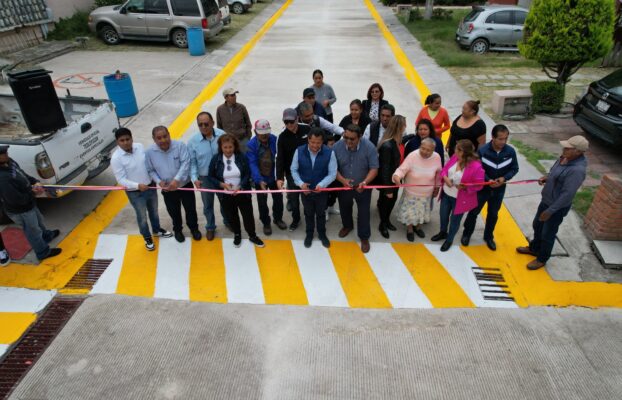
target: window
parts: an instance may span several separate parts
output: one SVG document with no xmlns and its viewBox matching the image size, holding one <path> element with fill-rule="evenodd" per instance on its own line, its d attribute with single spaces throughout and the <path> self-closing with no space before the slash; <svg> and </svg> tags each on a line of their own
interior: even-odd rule
<svg viewBox="0 0 622 400">
<path fill-rule="evenodd" d="M 213 15 L 218 13 L 220 10 L 217 2 L 213 0 L 201 0 L 201 3 L 204 11 L 204 15 L 207 16 Z"/>
<path fill-rule="evenodd" d="M 518 11 L 516 11 L 514 15 L 515 18 L 514 25 L 524 25 L 527 14 L 526 12 Z"/>
<path fill-rule="evenodd" d="M 512 12 L 510 11 L 502 11 L 494 13 L 487 18 L 486 23 L 495 24 L 505 24 L 509 25 L 512 24 Z"/>
<path fill-rule="evenodd" d="M 131 0 L 126 4 L 126 9 L 128 13 L 144 13 L 145 11 L 144 4 L 144 0 Z"/>
<path fill-rule="evenodd" d="M 481 10 L 472 10 L 464 19 L 465 22 L 469 22 L 473 21 L 481 14 Z"/>
<path fill-rule="evenodd" d="M 195 16 L 200 17 L 201 15 L 198 5 L 197 0 L 172 0 L 171 4 L 174 15 L 179 16 Z"/>
<path fill-rule="evenodd" d="M 145 5 L 146 13 L 153 14 L 162 14 L 169 15 L 168 5 L 166 0 L 146 0 Z"/>
</svg>

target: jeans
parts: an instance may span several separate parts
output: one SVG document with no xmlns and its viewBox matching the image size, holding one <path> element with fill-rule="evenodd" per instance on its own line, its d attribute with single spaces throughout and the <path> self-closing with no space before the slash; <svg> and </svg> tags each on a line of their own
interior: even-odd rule
<svg viewBox="0 0 622 400">
<path fill-rule="evenodd" d="M 287 197 L 289 202 L 290 202 L 292 218 L 292 223 L 299 223 L 301 218 L 300 213 L 300 201 L 301 193 L 287 193 Z M 288 178 L 287 181 L 287 189 L 300 189 L 295 184 L 293 180 Z"/>
<path fill-rule="evenodd" d="M 252 202 L 252 196 L 249 194 L 240 194 L 236 195 L 223 195 L 224 199 L 223 205 L 225 213 L 230 222 L 234 235 L 241 235 L 241 229 L 239 213 L 241 213 L 243 221 L 244 227 L 250 238 L 256 236 Z"/>
<path fill-rule="evenodd" d="M 147 222 L 147 215 L 148 215 L 153 233 L 159 232 L 161 228 L 159 220 L 157 191 L 153 190 L 147 190 L 143 192 L 139 191 L 126 191 L 126 194 L 135 211 L 137 221 L 141 235 L 146 239 L 151 237 L 152 235 Z"/>
<path fill-rule="evenodd" d="M 353 229 L 354 225 L 353 220 L 353 207 L 354 201 L 356 201 L 358 214 L 357 217 L 357 233 L 359 238 L 363 240 L 367 240 L 371 237 L 370 218 L 370 209 L 372 190 L 365 190 L 360 193 L 355 190 L 339 192 L 339 206 L 343 227 L 349 229 Z"/>
<path fill-rule="evenodd" d="M 447 241 L 453 244 L 453 240 L 456 234 L 459 229 L 463 214 L 457 215 L 453 214 L 456 204 L 456 198 L 447 195 L 443 192 L 441 199 L 440 214 L 440 232 L 447 232 Z M 449 224 L 449 230 L 447 229 Z"/>
<path fill-rule="evenodd" d="M 311 235 L 312 237 L 317 224 L 317 232 L 320 237 L 326 236 L 326 218 L 325 220 L 326 207 L 328 196 L 326 192 L 322 192 L 318 193 L 303 194 L 301 197 L 304 208 L 306 231 L 307 236 Z"/>
<path fill-rule="evenodd" d="M 209 231 L 211 230 L 215 230 L 216 226 L 214 210 L 214 205 L 215 193 L 211 192 L 200 192 L 202 200 L 203 206 L 203 213 L 206 219 L 206 224 L 205 229 Z M 199 176 L 202 188 L 213 188 L 207 176 Z M 225 225 L 229 225 L 229 221 L 226 217 L 222 203 L 223 203 L 223 199 L 219 197 L 220 208 L 220 212 L 223 218 L 223 222 Z"/>
<path fill-rule="evenodd" d="M 571 206 L 563 208 L 552 214 L 548 220 L 544 222 L 539 221 L 540 216 L 549 206 L 541 202 L 538 207 L 536 214 L 533 221 L 534 237 L 532 241 L 530 241 L 529 246 L 530 250 L 538 254 L 537 260 L 545 264 L 550 258 L 558 230 L 564 218 L 568 213 L 571 207 Z"/>
<path fill-rule="evenodd" d="M 193 191 L 186 191 L 177 190 L 173 191 L 162 191 L 162 192 L 167 210 L 172 219 L 174 232 L 182 232 L 183 228 L 183 222 L 181 212 L 182 204 L 185 211 L 186 223 L 191 231 L 198 230 L 198 220 L 196 210 L 196 199 Z M 185 188 L 191 188 L 194 186 L 190 182 L 183 186 Z"/>
<path fill-rule="evenodd" d="M 269 226 L 271 222 L 270 217 L 268 203 L 268 194 L 263 194 L 259 193 L 256 194 L 258 206 L 260 217 L 260 219 L 264 226 Z M 272 193 L 272 202 L 273 222 L 282 221 L 283 217 L 283 197 L 282 193 Z M 276 182 L 272 182 L 267 185 L 269 190 L 277 190 Z M 261 188 L 257 183 L 255 186 L 256 189 L 260 190 Z"/>
<path fill-rule="evenodd" d="M 47 229 L 44 224 L 43 217 L 37 206 L 27 212 L 15 214 L 7 211 L 7 215 L 17 224 L 22 228 L 28 241 L 35 252 L 36 256 L 40 260 L 47 256 L 51 252 L 48 243 L 52 240 L 53 232 Z"/>
<path fill-rule="evenodd" d="M 380 190 L 379 197 L 377 203 L 380 219 L 380 224 L 383 225 L 390 223 L 390 216 L 395 205 L 396 204 L 399 188 Z M 389 193 L 393 194 L 392 198 L 389 198 L 385 195 Z"/>
<path fill-rule="evenodd" d="M 477 217 L 480 213 L 484 205 L 487 203 L 488 207 L 483 238 L 486 240 L 492 240 L 494 237 L 493 233 L 498 219 L 498 213 L 501 207 L 503 201 L 506 185 L 495 188 L 485 187 L 477 193 L 478 202 L 478 206 L 469 212 L 465 220 L 464 225 L 463 236 L 470 237 L 474 231 Z"/>
</svg>

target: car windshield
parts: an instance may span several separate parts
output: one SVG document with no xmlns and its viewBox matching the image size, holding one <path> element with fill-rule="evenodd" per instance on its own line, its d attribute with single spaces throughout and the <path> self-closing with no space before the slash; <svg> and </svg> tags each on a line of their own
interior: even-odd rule
<svg viewBox="0 0 622 400">
<path fill-rule="evenodd" d="M 482 10 L 479 10 L 473 9 L 464 19 L 465 22 L 469 22 L 474 21 L 477 17 L 477 16 L 481 14 Z"/>
<path fill-rule="evenodd" d="M 605 88 L 610 92 L 618 96 L 622 96 L 622 69 L 620 69 L 605 77 L 601 80 L 599 82 L 600 85 Z"/>
</svg>

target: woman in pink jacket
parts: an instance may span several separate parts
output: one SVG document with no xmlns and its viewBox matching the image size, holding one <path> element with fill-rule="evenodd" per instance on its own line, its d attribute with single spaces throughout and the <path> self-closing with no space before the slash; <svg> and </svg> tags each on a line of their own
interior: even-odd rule
<svg viewBox="0 0 622 400">
<path fill-rule="evenodd" d="M 445 240 L 441 247 L 441 251 L 446 251 L 451 247 L 454 238 L 459 228 L 463 214 L 473 209 L 478 205 L 477 192 L 482 189 L 485 176 L 484 171 L 476 153 L 472 142 L 466 138 L 457 142 L 454 154 L 444 167 L 441 173 L 443 184 L 441 196 L 440 219 L 441 231 L 430 239 L 434 241 Z"/>
</svg>

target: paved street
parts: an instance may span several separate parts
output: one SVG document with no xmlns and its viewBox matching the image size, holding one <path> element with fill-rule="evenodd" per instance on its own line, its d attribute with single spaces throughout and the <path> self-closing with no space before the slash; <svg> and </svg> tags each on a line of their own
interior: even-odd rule
<svg viewBox="0 0 622 400">
<path fill-rule="evenodd" d="M 428 238 L 438 231 L 438 216 L 425 229 L 427 238 L 408 243 L 402 226 L 387 240 L 380 236 L 373 194 L 371 252 L 362 254 L 354 232 L 344 239 L 336 239 L 342 221 L 334 214 L 327 225 L 332 247 L 325 250 L 317 240 L 309 250 L 302 245 L 304 226 L 293 233 L 276 231 L 259 250 L 246 241 L 236 250 L 229 232 L 220 227 L 213 242 L 158 240 L 156 252 L 146 252 L 125 196 L 120 192 L 108 194 L 93 212 L 102 196 L 80 193 L 70 194 L 79 212 L 67 213 L 71 207 L 50 206 L 52 222 L 63 224 L 62 256 L 35 266 L 13 263 L 0 273 L 0 354 L 14 343 L 57 292 L 91 294 L 11 398 L 25 398 L 335 398 L 622 398 L 621 374 L 622 346 L 618 333 L 622 323 L 622 285 L 602 282 L 556 281 L 546 269 L 533 272 L 524 269 L 530 257 L 515 254 L 514 248 L 524 243 L 539 186 L 512 186 L 495 235 L 499 251 L 492 252 L 483 244 L 481 220 L 469 248 L 456 245 L 446 254 Z M 353 98 L 364 98 L 371 82 L 382 82 L 386 97 L 408 121 L 410 133 L 425 93 L 440 92 L 451 116 L 456 116 L 467 95 L 447 72 L 435 65 L 417 46 L 408 46 L 412 38 L 386 9 L 361 0 L 276 1 L 222 49 L 201 59 L 169 54 L 144 60 L 153 64 L 146 68 L 137 57 L 103 63 L 102 70 L 142 71 L 134 75 L 142 112 L 125 122 L 135 133 L 136 140 L 149 144 L 152 125 L 167 124 L 173 136 L 186 142 L 195 131 L 194 118 L 199 110 L 216 111 L 224 87 L 239 89 L 238 101 L 247 106 L 252 120 L 268 118 L 276 134 L 282 129 L 281 110 L 298 104 L 315 68 L 320 68 L 339 98 L 333 109 L 338 122 Z M 111 263 L 91 291 L 72 292 L 63 287 L 88 259 L 111 259 Z M 79 53 L 48 62 L 60 70 L 55 80 L 83 71 L 90 55 Z M 561 246 L 556 245 L 556 271 L 573 262 Z M 522 160 L 519 179 L 538 177 L 534 168 Z M 594 310 L 537 308 L 541 306 L 613 307 Z M 113 184 L 111 173 L 107 170 L 94 184 Z M 102 96 L 102 88 L 87 88 L 77 94 Z M 162 200 L 159 211 L 164 227 L 171 228 Z M 161 72 L 169 64 L 178 65 L 179 73 Z M 484 114 L 487 125 L 494 123 Z"/>
</svg>

